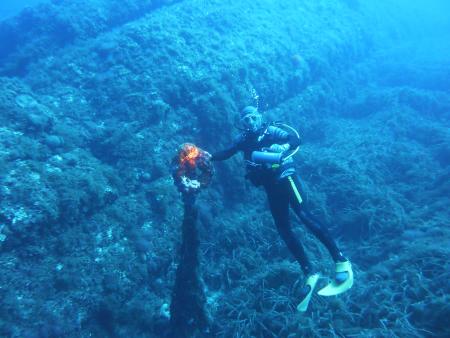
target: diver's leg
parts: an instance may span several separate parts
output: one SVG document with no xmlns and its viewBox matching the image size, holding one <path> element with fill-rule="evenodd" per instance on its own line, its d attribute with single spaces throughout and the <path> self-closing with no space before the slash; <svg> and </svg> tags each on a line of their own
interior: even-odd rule
<svg viewBox="0 0 450 338">
<path fill-rule="evenodd" d="M 342 253 L 338 248 L 336 242 L 335 242 L 326 226 L 325 226 L 318 220 L 305 208 L 301 208 L 297 214 L 301 220 L 308 228 L 324 245 L 328 250 L 330 254 L 335 262 L 341 262 L 346 260 Z"/>
<path fill-rule="evenodd" d="M 290 203 L 294 211 L 300 219 L 317 238 L 322 242 L 329 252 L 336 264 L 335 277 L 327 286 L 319 290 L 318 294 L 324 296 L 329 296 L 341 294 L 351 288 L 353 284 L 353 273 L 351 263 L 341 253 L 327 228 L 311 214 L 305 206 L 300 193 L 300 183 L 296 175 L 294 175 L 287 177 L 291 188 L 290 191 Z"/>
<path fill-rule="evenodd" d="M 335 262 L 342 262 L 347 260 L 341 253 L 327 228 L 309 212 L 306 206 L 301 193 L 300 183 L 296 175 L 292 175 L 287 178 L 289 182 L 290 188 L 289 190 L 290 204 L 295 213 L 311 232 L 322 242 L 329 252 Z"/>
<path fill-rule="evenodd" d="M 312 267 L 300 242 L 296 238 L 292 230 L 289 214 L 289 202 L 290 198 L 289 191 L 289 187 L 283 179 L 275 185 L 277 187 L 276 191 L 267 191 L 270 206 L 273 217 L 278 230 L 281 236 L 286 243 L 289 249 L 300 264 L 306 278 L 305 283 L 299 293 L 299 303 L 296 309 L 300 312 L 306 312 L 317 283 L 320 277 L 318 273 L 313 273 Z"/>
<path fill-rule="evenodd" d="M 296 238 L 292 230 L 289 218 L 289 196 L 279 189 L 276 189 L 280 187 L 271 187 L 266 189 L 269 205 L 275 224 L 280 235 L 286 244 L 288 248 L 300 265 L 305 275 L 307 276 L 311 273 L 312 269 L 311 265 L 302 245 Z"/>
</svg>

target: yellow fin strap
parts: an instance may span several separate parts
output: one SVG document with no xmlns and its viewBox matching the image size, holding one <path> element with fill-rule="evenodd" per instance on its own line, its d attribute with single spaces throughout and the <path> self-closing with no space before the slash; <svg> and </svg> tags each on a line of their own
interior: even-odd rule
<svg viewBox="0 0 450 338">
<path fill-rule="evenodd" d="M 299 203 L 301 204 L 302 202 L 303 201 L 301 196 L 291 176 L 288 176 L 288 179 L 291 184 L 293 190 L 295 195 L 296 196 Z"/>
<path fill-rule="evenodd" d="M 341 294 L 348 290 L 353 286 L 354 278 L 352 268 L 350 261 L 346 261 L 344 262 L 340 262 L 336 263 L 336 267 L 335 272 L 337 273 L 348 272 L 348 277 L 343 283 L 338 283 L 334 280 L 330 282 L 327 286 L 318 291 L 318 294 L 322 296 L 332 296 Z"/>
<path fill-rule="evenodd" d="M 306 282 L 306 286 L 310 286 L 310 290 L 304 299 L 299 304 L 296 309 L 300 312 L 305 312 L 307 309 L 316 285 L 319 279 L 319 274 L 314 274 L 310 276 L 309 276 Z"/>
</svg>

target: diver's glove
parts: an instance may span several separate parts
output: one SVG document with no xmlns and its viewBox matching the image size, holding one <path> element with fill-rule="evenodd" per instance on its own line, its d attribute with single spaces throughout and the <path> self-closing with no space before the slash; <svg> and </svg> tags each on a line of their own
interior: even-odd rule
<svg viewBox="0 0 450 338">
<path fill-rule="evenodd" d="M 353 286 L 354 279 L 351 262 L 347 260 L 343 262 L 337 262 L 335 270 L 336 276 L 334 280 L 330 282 L 327 286 L 318 291 L 318 294 L 322 296 L 332 296 L 341 294 L 348 290 Z"/>
<path fill-rule="evenodd" d="M 287 144 L 272 144 L 269 149 L 272 152 L 282 153 L 286 152 L 290 148 L 289 144 L 285 143 Z"/>
</svg>

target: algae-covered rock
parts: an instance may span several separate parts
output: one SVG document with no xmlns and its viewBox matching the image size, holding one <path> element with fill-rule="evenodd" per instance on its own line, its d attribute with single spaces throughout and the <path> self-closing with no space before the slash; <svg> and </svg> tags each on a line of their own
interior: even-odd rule
<svg viewBox="0 0 450 338">
<path fill-rule="evenodd" d="M 166 336 L 170 317 L 170 296 L 177 266 L 182 209 L 181 198 L 170 177 L 171 161 L 179 144 L 190 141 L 213 153 L 231 146 L 239 132 L 239 111 L 248 104 L 257 106 L 267 121 L 284 121 L 300 132 L 302 144 L 294 161 L 304 188 L 304 205 L 327 226 L 343 252 L 353 263 L 356 278 L 354 288 L 335 299 L 312 299 L 310 315 L 299 317 L 295 309 L 300 295 L 303 275 L 274 226 L 263 189 L 255 188 L 245 180 L 245 164 L 239 154 L 224 163 L 215 162 L 216 173 L 210 187 L 198 196 L 200 257 L 208 314 L 213 320 L 209 336 L 282 337 L 307 336 L 449 336 L 448 328 L 441 324 L 448 314 L 448 280 L 449 158 L 449 131 L 448 57 L 439 56 L 449 42 L 423 44 L 427 53 L 420 53 L 414 35 L 429 38 L 411 24 L 416 2 L 398 11 L 401 2 L 316 1 L 125 0 L 58 0 L 39 5 L 0 23 L 0 221 L 0 337 Z M 323 245 L 293 218 L 292 228 L 317 270 L 332 279 L 334 265 Z M 435 50 L 433 58 L 423 57 Z"/>
<path fill-rule="evenodd" d="M 0 22 L 0 39 L 3 43 L 0 47 L 0 60 L 2 64 L 0 71 L 1 75 L 23 75 L 27 70 L 27 66 L 38 59 L 48 57 L 60 49 L 79 40 L 91 38 L 144 15 L 163 6 L 167 6 L 180 0 L 135 0 L 117 1 L 103 0 L 94 2 L 86 0 L 71 1 L 67 0 L 57 1 L 45 2 L 35 7 L 25 8 L 18 16 Z"/>
</svg>

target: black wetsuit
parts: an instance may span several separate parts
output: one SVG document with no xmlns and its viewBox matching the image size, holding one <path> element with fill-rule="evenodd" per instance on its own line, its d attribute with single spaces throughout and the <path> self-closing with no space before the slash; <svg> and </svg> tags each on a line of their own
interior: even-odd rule
<svg viewBox="0 0 450 338">
<path fill-rule="evenodd" d="M 266 126 L 255 133 L 242 133 L 235 141 L 231 147 L 212 155 L 212 160 L 217 161 L 226 160 L 238 152 L 243 152 L 247 165 L 247 176 L 255 185 L 264 187 L 268 197 L 270 209 L 279 233 L 289 249 L 301 266 L 304 273 L 308 275 L 314 272 L 302 245 L 295 236 L 293 232 L 289 215 L 289 206 L 307 227 L 327 248 L 335 262 L 345 260 L 331 236 L 327 228 L 316 219 L 306 208 L 300 182 L 296 173 L 292 159 L 283 161 L 281 165 L 276 167 L 264 166 L 255 166 L 251 161 L 251 155 L 253 151 L 260 151 L 264 148 L 277 147 L 288 144 L 290 149 L 297 147 L 299 143 L 297 137 L 292 137 L 282 129 L 275 126 Z"/>
</svg>

